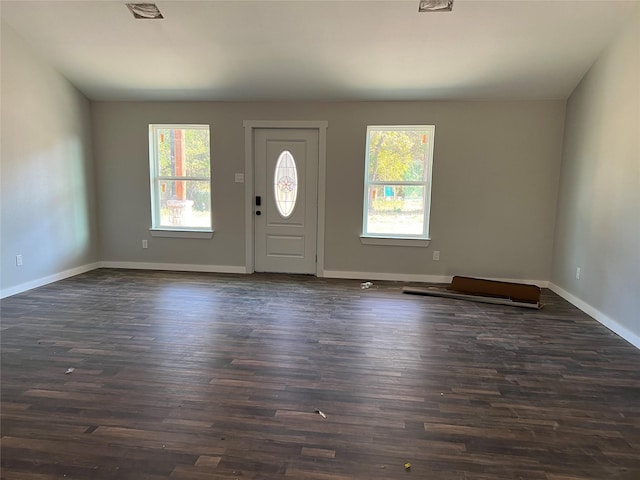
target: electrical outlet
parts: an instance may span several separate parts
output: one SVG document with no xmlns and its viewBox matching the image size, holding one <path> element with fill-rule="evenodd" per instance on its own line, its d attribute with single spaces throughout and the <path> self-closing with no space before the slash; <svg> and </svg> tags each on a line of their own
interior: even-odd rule
<svg viewBox="0 0 640 480">
<path fill-rule="evenodd" d="M 440 251 L 433 251 L 433 260 L 435 261 L 439 261 L 440 259 Z"/>
<path fill-rule="evenodd" d="M 145 239 L 143 239 L 142 242 L 142 247 L 143 249 L 147 249 L 148 247 L 148 241 Z"/>
<path fill-rule="evenodd" d="M 578 279 L 579 280 L 581 276 L 581 267 L 577 267 L 576 272 L 576 279 Z"/>
<path fill-rule="evenodd" d="M 16 255 L 16 266 L 22 266 L 23 264 L 23 258 L 21 254 L 17 254 L 19 255 Z"/>
<path fill-rule="evenodd" d="M 235 173 L 235 183 L 244 183 L 244 173 Z"/>
</svg>

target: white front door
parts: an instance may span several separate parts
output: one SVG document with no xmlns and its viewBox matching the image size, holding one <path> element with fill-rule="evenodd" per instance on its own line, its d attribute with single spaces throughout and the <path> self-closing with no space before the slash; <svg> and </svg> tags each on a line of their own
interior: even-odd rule
<svg viewBox="0 0 640 480">
<path fill-rule="evenodd" d="M 254 130 L 254 192 L 255 272 L 270 272 L 312 274 L 316 273 L 318 200 L 318 180 L 319 134 L 317 129 L 278 129 L 260 128 Z"/>
</svg>

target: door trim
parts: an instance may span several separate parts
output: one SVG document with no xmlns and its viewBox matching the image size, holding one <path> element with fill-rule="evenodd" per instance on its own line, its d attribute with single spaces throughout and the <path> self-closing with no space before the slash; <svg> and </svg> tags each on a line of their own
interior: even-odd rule
<svg viewBox="0 0 640 480">
<path fill-rule="evenodd" d="M 245 269 L 246 273 L 253 273 L 255 269 L 255 254 L 254 207 L 253 203 L 254 195 L 254 149 L 253 138 L 255 129 L 313 129 L 318 131 L 318 192 L 317 233 L 316 245 L 317 251 L 316 276 L 324 278 L 324 246 L 325 212 L 326 159 L 326 131 L 328 127 L 328 121 L 282 121 L 260 120 L 246 120 L 242 122 L 245 130 L 245 170 L 244 174 L 245 182 Z"/>
</svg>

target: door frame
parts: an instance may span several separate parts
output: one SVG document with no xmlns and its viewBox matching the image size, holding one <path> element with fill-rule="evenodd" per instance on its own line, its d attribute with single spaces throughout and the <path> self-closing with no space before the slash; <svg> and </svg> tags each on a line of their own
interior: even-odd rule
<svg viewBox="0 0 640 480">
<path fill-rule="evenodd" d="M 245 169 L 244 173 L 245 185 L 245 273 L 255 273 L 255 244 L 254 203 L 255 192 L 254 181 L 254 130 L 259 129 L 312 129 L 318 131 L 318 170 L 317 174 L 318 188 L 318 198 L 316 251 L 317 257 L 315 274 L 319 277 L 324 277 L 324 246 L 325 212 L 326 159 L 326 131 L 328 127 L 328 121 L 283 121 L 261 120 L 244 120 L 243 124 L 245 131 Z"/>
</svg>

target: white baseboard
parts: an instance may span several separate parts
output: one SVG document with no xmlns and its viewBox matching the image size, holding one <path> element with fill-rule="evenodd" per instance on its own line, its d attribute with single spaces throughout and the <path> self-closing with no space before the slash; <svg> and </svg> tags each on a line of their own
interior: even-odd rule
<svg viewBox="0 0 640 480">
<path fill-rule="evenodd" d="M 323 275 L 326 278 L 333 278 L 350 279 L 366 281 L 372 280 L 389 281 L 419 282 L 430 283 L 450 283 L 452 276 L 446 276 L 425 275 L 411 274 L 390 273 L 368 272 L 336 271 L 332 270 L 324 270 Z"/>
<path fill-rule="evenodd" d="M 337 271 L 331 270 L 325 270 L 323 276 L 329 278 L 336 278 L 366 280 L 395 281 L 429 283 L 450 283 L 452 279 L 453 275 L 433 275 L 411 274 L 390 273 L 368 272 Z M 531 280 L 484 277 L 476 277 L 489 280 L 493 280 L 507 282 L 533 284 L 543 288 L 547 288 L 549 282 L 541 280 Z"/>
<path fill-rule="evenodd" d="M 61 280 L 77 275 L 99 268 L 100 268 L 100 262 L 88 264 L 51 275 L 4 289 L 0 293 L 0 298 L 4 298 L 52 283 Z"/>
<path fill-rule="evenodd" d="M 612 331 L 639 349 L 640 349 L 640 336 L 614 320 L 582 300 L 558 286 L 550 282 L 549 287 L 552 291 L 560 296 L 581 310 Z"/>
<path fill-rule="evenodd" d="M 137 269 L 146 270 L 156 270 L 179 271 L 198 272 L 221 273 L 234 273 L 243 274 L 247 273 L 245 266 L 228 266 L 208 265 L 186 264 L 162 263 L 138 262 L 120 262 L 104 261 L 99 263 L 101 268 Z"/>
<path fill-rule="evenodd" d="M 548 288 L 549 282 L 545 280 L 520 279 L 507 278 L 488 277 L 476 277 L 481 278 L 488 280 L 492 280 L 504 282 L 517 283 L 524 284 L 535 285 L 541 288 Z"/>
<path fill-rule="evenodd" d="M 219 273 L 239 273 L 244 274 L 248 272 L 244 266 L 221 266 L 165 263 L 129 262 L 96 262 L 71 269 L 52 275 L 7 288 L 0 291 L 0 299 L 4 298 L 36 288 L 61 280 L 99 268 L 112 268 L 131 269 L 154 270 L 185 271 Z"/>
</svg>

